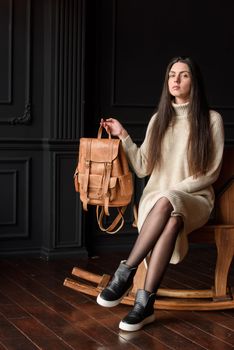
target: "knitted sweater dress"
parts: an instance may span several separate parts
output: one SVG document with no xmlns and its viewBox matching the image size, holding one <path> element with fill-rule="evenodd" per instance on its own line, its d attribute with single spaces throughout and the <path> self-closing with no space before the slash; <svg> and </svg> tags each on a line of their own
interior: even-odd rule
<svg viewBox="0 0 234 350">
<path fill-rule="evenodd" d="M 160 198 L 165 197 L 169 200 L 173 207 L 172 216 L 181 216 L 184 224 L 182 229 L 178 236 L 173 254 L 170 263 L 176 264 L 184 258 L 188 250 L 188 242 L 187 235 L 194 230 L 204 225 L 208 220 L 214 205 L 214 193 L 212 185 L 216 180 L 220 171 L 222 159 L 224 143 L 224 136 L 223 123 L 220 114 L 215 111 L 211 110 L 210 113 L 211 130 L 213 139 L 212 162 L 210 169 L 206 174 L 196 178 L 193 177 L 189 170 L 187 155 L 187 149 L 189 133 L 188 108 L 188 103 L 178 105 L 173 103 L 173 107 L 175 112 L 173 123 L 169 126 L 162 143 L 162 160 L 160 170 L 156 166 L 151 174 L 140 199 L 137 224 L 139 233 L 148 214 L 155 204 Z M 147 154 L 149 135 L 153 122 L 158 115 L 154 114 L 149 122 L 144 141 L 140 148 L 135 144 L 129 135 L 121 141 L 128 157 L 130 165 L 138 177 L 144 177 L 149 175 L 147 172 Z"/>
</svg>

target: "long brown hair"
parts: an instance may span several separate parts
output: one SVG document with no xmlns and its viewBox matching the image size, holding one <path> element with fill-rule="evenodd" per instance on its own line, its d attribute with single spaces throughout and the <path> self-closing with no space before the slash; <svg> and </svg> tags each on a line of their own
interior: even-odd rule
<svg viewBox="0 0 234 350">
<path fill-rule="evenodd" d="M 171 95 L 168 88 L 168 81 L 169 73 L 173 64 L 180 62 L 187 64 L 189 68 L 191 76 L 191 87 L 189 99 L 189 108 L 188 115 L 190 126 L 190 132 L 188 142 L 188 148 L 187 153 L 190 172 L 196 177 L 200 174 L 205 174 L 209 168 L 209 160 L 211 137 L 209 113 L 209 108 L 205 92 L 202 76 L 199 68 L 195 62 L 189 57 L 176 57 L 171 60 L 167 67 L 164 83 L 161 96 L 157 110 L 157 116 L 155 119 L 151 132 L 149 142 L 148 168 L 150 174 L 156 165 L 160 166 L 161 160 L 161 154 L 162 142 L 167 129 L 175 113 L 172 104 L 173 97 Z"/>
</svg>

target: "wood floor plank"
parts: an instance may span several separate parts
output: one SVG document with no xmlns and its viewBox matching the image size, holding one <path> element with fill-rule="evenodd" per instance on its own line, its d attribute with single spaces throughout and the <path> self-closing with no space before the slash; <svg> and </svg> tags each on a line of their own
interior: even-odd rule
<svg viewBox="0 0 234 350">
<path fill-rule="evenodd" d="M 25 257 L 0 259 L 0 274 L 1 278 L 0 291 L 0 349 L 15 350 L 32 350 L 36 349 L 47 350 L 73 349 L 78 350 L 117 350 L 122 349 L 133 350 L 137 349 L 148 350 L 179 350 L 183 349 L 196 350 L 202 349 L 223 350 L 233 349 L 234 310 L 194 312 L 156 310 L 156 321 L 137 332 L 121 332 L 118 327 L 120 319 L 126 315 L 131 307 L 122 305 L 109 309 L 103 308 L 97 305 L 95 298 L 75 291 L 63 286 L 63 282 L 66 277 L 71 277 L 71 272 L 74 266 L 78 266 L 98 274 L 113 273 L 121 260 L 127 257 L 127 251 L 123 252 L 105 253 L 93 259 L 81 258 L 83 259 L 69 258 L 47 261 L 41 259 Z M 167 273 L 163 281 L 164 286 L 175 288 L 209 288 L 212 283 L 215 264 L 215 249 L 201 250 L 192 248 L 183 262 L 177 265 L 170 265 Z M 230 281 L 234 281 L 233 264 L 230 273 Z"/>
<path fill-rule="evenodd" d="M 103 308 L 95 303 L 90 301 L 85 304 L 86 312 L 108 328 L 115 332 L 118 332 L 119 337 L 124 340 L 126 340 L 136 345 L 139 349 L 146 350 L 150 349 L 155 348 L 159 350 L 167 350 L 170 348 L 150 336 L 145 332 L 142 331 L 130 336 L 129 332 L 123 332 L 118 329 L 118 326 L 121 319 L 119 316 L 114 313 L 113 309 L 107 309 L 103 313 Z M 79 308 L 83 307 L 80 304 L 78 307 Z M 121 304 L 120 308 L 123 307 Z"/>
<path fill-rule="evenodd" d="M 17 343 L 19 338 L 22 338 L 19 334 L 24 334 L 28 338 L 36 345 L 40 348 L 54 349 L 63 350 L 67 349 L 71 349 L 69 346 L 62 342 L 60 338 L 55 335 L 48 327 L 44 326 L 38 321 L 31 317 L 17 318 L 12 321 L 17 328 L 17 334 L 13 330 L 15 327 L 4 324 L 1 321 L 1 329 L 4 335 L 3 339 L 7 340 L 12 338 L 15 339 L 15 346 Z M 45 338 L 48 344 L 44 348 L 45 343 Z"/>
<path fill-rule="evenodd" d="M 0 294 L 0 305 L 3 305 L 12 304 L 6 296 L 1 293 Z"/>
<path fill-rule="evenodd" d="M 3 347 L 0 347 L 0 349 L 15 350 L 36 350 L 41 349 L 35 345 L 28 339 L 22 336 L 23 337 L 15 338 L 11 338 L 3 341 Z"/>
<path fill-rule="evenodd" d="M 28 338 L 14 325 L 10 322 L 0 313 L 0 340 L 3 345 L 4 346 L 8 349 L 29 349 L 31 350 L 38 349 Z"/>
<path fill-rule="evenodd" d="M 69 344 L 73 346 L 75 350 L 82 349 L 94 349 L 98 348 L 101 344 L 90 338 L 85 335 L 85 334 L 75 327 L 72 327 L 69 323 L 65 321 L 55 312 L 49 308 L 46 308 L 38 302 L 31 303 L 23 305 L 28 312 L 37 320 L 55 333 L 66 342 L 69 341 Z M 15 325 L 19 326 L 17 320 L 18 319 L 22 320 L 22 317 L 17 317 L 13 314 L 8 315 L 8 309 L 5 305 L 5 313 L 6 317 L 10 318 Z M 15 299 L 19 303 L 20 301 L 20 297 Z M 50 336 L 50 341 L 56 342 Z M 14 298 L 14 293 L 9 294 Z M 17 305 L 14 308 L 15 311 L 17 307 L 20 309 Z M 22 310 L 21 312 L 25 314 Z M 29 297 L 30 300 L 30 294 Z"/>
<path fill-rule="evenodd" d="M 187 320 L 191 323 L 198 328 L 203 330 L 215 337 L 233 346 L 234 348 L 234 329 L 233 331 L 234 324 L 233 322 L 232 329 L 228 329 L 222 325 L 221 325 L 216 322 L 215 322 L 214 318 L 210 319 L 209 319 L 202 317 L 202 313 L 203 312 L 199 313 L 192 312 L 190 316 L 184 313 L 180 313 L 183 318 L 186 317 L 186 321 Z"/>
<path fill-rule="evenodd" d="M 30 318 L 26 319 L 19 319 L 15 320 L 15 323 L 19 329 L 31 339 L 39 348 L 46 349 L 67 350 L 71 350 L 71 347 L 67 344 L 60 338 L 53 333 L 49 328 L 43 325 L 39 322 L 33 318 L 29 319 Z"/>
<path fill-rule="evenodd" d="M 204 347 L 200 346 L 199 343 L 194 342 L 192 337 L 189 339 L 188 337 L 184 336 L 184 334 L 180 332 L 176 332 L 174 328 L 170 328 L 166 326 L 157 319 L 155 325 L 150 325 L 146 328 L 146 332 L 147 332 L 152 336 L 159 340 L 165 344 L 172 347 L 174 350 L 189 349 L 193 350 L 204 349 Z M 170 322 L 172 322 L 171 319 Z"/>
<path fill-rule="evenodd" d="M 56 295 L 65 300 L 71 296 L 76 303 L 84 303 L 91 298 L 83 294 L 78 293 L 71 289 L 64 287 L 63 282 L 66 276 L 67 276 L 65 271 L 62 272 L 60 268 L 54 275 L 51 270 L 54 270 L 53 266 L 52 266 L 46 262 L 44 264 L 39 261 L 35 259 L 27 261 L 22 261 L 18 269 L 19 271 L 23 271 L 24 275 L 25 275 L 39 283 L 47 289 L 54 291 Z M 16 268 L 15 266 L 11 264 L 12 268 Z M 72 267 L 70 267 L 69 274 L 71 271 Z"/>
<path fill-rule="evenodd" d="M 168 319 L 163 318 L 163 321 L 160 316 L 161 312 L 156 311 L 156 320 L 153 324 L 147 325 L 144 329 L 144 331 L 157 341 L 164 345 L 175 350 L 188 349 L 194 350 L 205 349 L 197 343 L 187 337 L 181 332 L 177 332 L 177 330 L 172 327 L 170 328 L 168 327 L 168 323 L 172 324 L 174 323 L 178 323 L 178 320 L 168 317 Z M 129 310 L 129 306 L 121 306 L 123 307 L 117 306 L 119 307 L 113 308 L 113 312 L 115 312 L 121 318 L 125 316 Z"/>
<path fill-rule="evenodd" d="M 22 274 L 18 273 L 16 277 L 15 269 L 8 267 L 8 272 L 6 277 L 5 275 L 6 286 L 8 281 L 8 289 L 11 289 L 11 296 L 18 304 L 23 296 L 23 290 L 19 287 L 25 288 L 25 293 L 27 290 L 27 302 L 23 301 L 23 306 L 26 310 L 30 306 L 31 311 L 36 306 L 36 302 L 45 304 L 55 311 L 67 321 L 84 332 L 88 336 L 96 340 L 100 343 L 106 346 L 116 346 L 120 345 L 119 335 L 112 332 L 89 316 L 83 310 L 78 310 L 45 288 L 44 288 L 35 281 L 29 279 Z M 9 284 L 15 283 L 19 286 L 18 290 L 14 292 L 13 288 L 9 288 Z M 121 347 L 123 348 L 129 349 L 129 344 L 121 339 Z M 3 291 L 0 285 L 0 291 Z M 36 298 L 32 296 L 36 294 Z M 133 345 L 131 349 L 135 348 Z M 21 289 L 21 295 L 19 294 Z"/>
<path fill-rule="evenodd" d="M 162 320 L 170 318 L 175 320 L 173 327 L 179 327 L 182 333 L 187 335 L 189 339 L 192 339 L 202 346 L 204 346 L 208 349 L 215 350 L 229 350 L 234 347 L 233 338 L 233 332 L 215 323 L 198 316 L 193 312 L 185 312 L 164 311 L 160 312 L 161 321 Z"/>
<path fill-rule="evenodd" d="M 95 303 L 91 302 L 87 302 L 85 305 L 86 310 L 91 316 L 100 321 L 105 325 L 113 330 L 118 331 L 118 324 L 121 318 L 119 317 L 114 319 L 113 312 L 111 317 L 111 314 L 109 310 L 107 310 L 103 313 L 103 309 Z M 139 334 L 134 336 L 128 337 L 130 336 L 123 332 L 122 338 L 127 339 L 131 338 L 135 345 L 143 349 L 148 349 L 149 343 L 153 346 L 157 346 L 158 349 L 168 349 L 168 346 L 157 339 L 155 339 L 146 333 L 144 337 L 142 337 L 143 341 L 140 343 L 138 338 Z M 57 287 L 54 283 L 51 283 L 51 278 L 48 285 L 48 277 L 41 275 L 37 275 L 37 281 L 45 285 L 46 283 L 48 288 L 52 289 L 54 293 L 58 293 Z M 30 263 L 30 267 L 23 266 L 23 270 L 30 274 L 32 266 Z M 78 305 L 80 304 L 75 302 L 75 305 L 79 308 L 83 308 L 83 305 Z M 74 304 L 74 298 L 67 299 Z M 74 296 L 78 296 L 76 295 L 80 293 L 73 292 Z M 186 344 L 190 343 L 186 339 Z M 61 291 L 59 293 L 61 296 Z M 127 309 L 125 313 L 127 313 Z"/>
<path fill-rule="evenodd" d="M 194 313 L 199 315 L 199 316 L 216 323 L 232 331 L 234 331 L 234 321 L 232 317 L 228 317 L 231 315 L 228 315 L 223 312 L 218 311 L 214 311 L 206 312 L 208 311 L 205 311 L 201 312 L 196 312 Z"/>
<path fill-rule="evenodd" d="M 9 322 L 1 315 L 0 316 L 0 339 L 1 341 L 5 339 L 11 338 L 11 337 L 15 338 L 20 337 L 21 334 L 17 328 L 15 327 Z"/>
<path fill-rule="evenodd" d="M 230 317 L 233 317 L 234 319 L 234 309 L 229 309 L 231 310 L 227 310 L 223 311 L 224 314 Z"/>
<path fill-rule="evenodd" d="M 160 349 L 168 349 L 167 345 L 162 343 L 161 341 L 150 336 L 145 333 L 146 334 L 145 339 L 145 343 L 143 342 L 141 343 L 141 347 L 139 348 L 145 349 L 147 349 L 144 344 L 153 344 L 159 348 Z M 120 318 L 114 319 L 112 315 L 112 317 L 110 317 L 110 312 L 105 311 L 104 316 L 108 315 L 106 321 L 104 320 L 106 319 L 101 319 L 101 322 L 105 325 L 107 320 L 107 326 L 110 327 L 110 323 L 112 323 L 112 329 L 118 330 L 118 324 L 120 320 Z M 100 320 L 100 315 L 103 315 L 103 309 L 93 303 L 91 308 L 90 306 L 90 310 L 92 310 L 91 315 L 95 318 Z M 137 335 L 134 337 L 132 337 L 132 342 L 138 346 L 139 347 L 139 340 L 137 341 L 138 336 Z M 38 276 L 37 274 L 37 281 L 39 278 L 39 281 L 45 283 L 48 279 L 44 277 L 45 279 L 43 282 L 43 277 L 42 275 Z M 125 337 L 123 338 L 123 334 L 120 339 L 125 339 L 129 339 L 125 333 Z M 185 343 L 191 345 L 191 344 L 186 339 Z M 27 268 L 27 273 L 31 273 L 29 268 L 28 270 Z M 25 272 L 25 265 L 23 269 Z M 88 314 L 90 311 L 87 310 Z M 97 313 L 95 317 L 95 312 Z M 192 345 L 191 350 L 193 349 Z M 83 307 L 83 305 L 80 306 Z M 147 343 L 146 341 L 147 338 Z"/>
</svg>

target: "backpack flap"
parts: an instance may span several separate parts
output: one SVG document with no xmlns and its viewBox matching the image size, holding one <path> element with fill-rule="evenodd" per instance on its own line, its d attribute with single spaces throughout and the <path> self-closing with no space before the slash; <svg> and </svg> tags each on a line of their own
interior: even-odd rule
<svg viewBox="0 0 234 350">
<path fill-rule="evenodd" d="M 120 141 L 119 139 L 91 139 L 90 159 L 92 162 L 99 163 L 112 163 L 113 160 L 117 158 L 118 154 L 119 147 Z"/>
<path fill-rule="evenodd" d="M 116 139 L 104 139 L 82 138 L 80 140 L 79 160 L 78 169 L 78 181 L 82 190 L 81 197 L 84 209 L 87 210 L 87 204 L 98 204 L 96 200 L 102 201 L 106 215 L 110 215 L 108 210 L 110 198 L 110 190 L 111 184 L 113 188 L 113 179 L 111 182 L 111 174 L 113 162 L 117 157 L 118 155 L 120 140 Z M 94 179 L 96 175 L 96 180 L 99 184 L 100 187 L 94 188 L 90 183 L 90 179 Z"/>
</svg>

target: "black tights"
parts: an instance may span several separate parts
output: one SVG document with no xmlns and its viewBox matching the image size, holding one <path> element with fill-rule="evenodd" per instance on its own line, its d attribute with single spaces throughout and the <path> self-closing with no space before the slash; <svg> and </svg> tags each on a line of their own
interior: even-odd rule
<svg viewBox="0 0 234 350">
<path fill-rule="evenodd" d="M 183 223 L 181 217 L 177 216 L 170 216 L 173 208 L 167 198 L 163 197 L 158 201 L 148 215 L 143 225 L 133 248 L 126 262 L 126 264 L 132 267 L 137 267 L 150 252 L 151 252 L 146 276 L 144 285 L 144 289 L 150 292 L 156 293 L 170 261 L 178 234 L 182 227 Z"/>
</svg>

